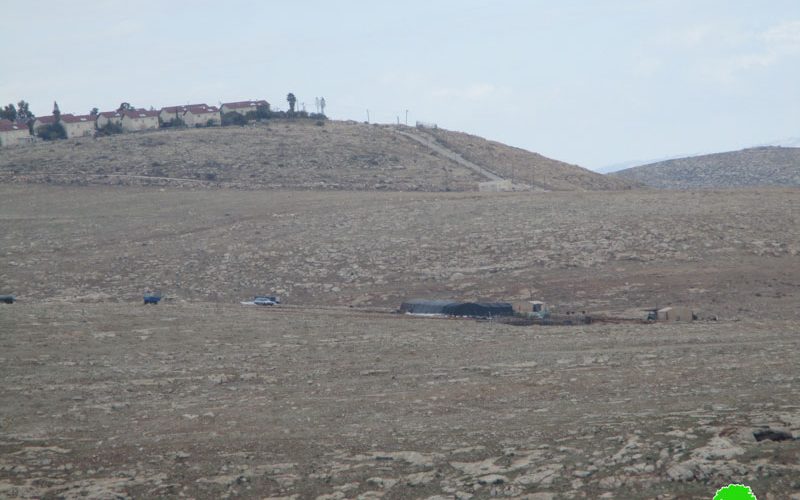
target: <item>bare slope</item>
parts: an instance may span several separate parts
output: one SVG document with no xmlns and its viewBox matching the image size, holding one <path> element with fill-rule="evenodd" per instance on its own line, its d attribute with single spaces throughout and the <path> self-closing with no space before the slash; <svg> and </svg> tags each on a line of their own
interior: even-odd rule
<svg viewBox="0 0 800 500">
<path fill-rule="evenodd" d="M 657 188 L 670 189 L 723 188 L 753 186 L 800 186 L 800 148 L 770 147 L 761 147 L 738 151 L 669 160 L 623 170 L 610 174 L 613 176 Z"/>
<path fill-rule="evenodd" d="M 209 187 L 226 186 L 253 189 L 293 189 L 431 191 L 474 191 L 485 177 L 396 132 L 394 127 L 359 124 L 354 122 L 326 122 L 322 127 L 311 121 L 275 121 L 268 125 L 184 130 L 163 130 L 94 139 L 79 139 L 38 144 L 28 148 L 5 149 L 0 154 L 0 182 L 42 182 L 64 184 L 178 184 Z M 503 164 L 507 149 L 523 161 L 525 156 L 536 173 L 541 166 L 544 177 L 550 178 L 551 165 L 560 165 L 563 179 L 552 186 L 556 189 L 586 189 L 593 181 L 600 190 L 626 186 L 625 181 L 611 181 L 595 173 L 590 183 L 583 169 L 494 143 L 493 152 L 480 159 Z M 484 140 L 469 136 L 477 145 L 474 149 L 482 149 Z"/>
<path fill-rule="evenodd" d="M 520 328 L 491 323 L 448 321 L 313 310 L 304 313 L 207 304 L 132 305 L 128 304 L 18 304 L 0 313 L 0 374 L 0 498 L 389 498 L 523 498 L 710 499 L 720 485 L 745 481 L 764 499 L 790 499 L 798 489 L 800 441 L 756 442 L 753 433 L 766 427 L 800 433 L 797 350 L 800 346 L 797 324 L 767 320 L 685 325 L 595 325 L 583 327 Z"/>
<path fill-rule="evenodd" d="M 536 188 L 555 191 L 590 190 L 612 190 L 629 189 L 636 186 L 637 182 L 623 179 L 604 176 L 578 166 L 551 159 L 542 155 L 481 138 L 473 135 L 441 129 L 425 129 L 424 132 L 431 135 L 440 143 L 467 159 L 485 167 L 500 175 L 517 183 L 532 185 Z"/>
<path fill-rule="evenodd" d="M 369 305 L 397 307 L 404 298 L 422 296 L 474 299 L 527 299 L 532 296 L 578 310 L 617 310 L 654 305 L 689 303 L 720 317 L 774 316 L 800 318 L 796 305 L 800 298 L 800 242 L 798 189 L 782 189 L 697 193 L 631 190 L 622 192 L 482 194 L 470 193 L 285 192 L 191 191 L 183 189 L 35 186 L 0 186 L 0 293 L 17 293 L 24 301 L 139 301 L 145 287 L 157 288 L 179 300 L 208 300 L 235 303 L 256 293 L 277 292 L 291 305 Z"/>
</svg>

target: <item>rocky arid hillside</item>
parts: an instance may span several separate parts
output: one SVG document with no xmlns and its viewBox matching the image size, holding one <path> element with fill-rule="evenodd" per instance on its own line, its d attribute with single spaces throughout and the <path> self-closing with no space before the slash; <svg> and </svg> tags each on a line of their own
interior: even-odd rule
<svg viewBox="0 0 800 500">
<path fill-rule="evenodd" d="M 237 127 L 150 131 L 98 138 L 84 138 L 35 144 L 29 147 L 9 148 L 0 152 L 0 183 L 22 183 L 132 185 L 176 185 L 254 189 L 435 191 L 474 191 L 486 177 L 412 137 L 429 138 L 428 132 L 407 127 L 369 125 L 353 122 L 297 120 Z M 607 178 L 578 167 L 472 136 L 443 131 L 435 131 L 437 137 L 504 176 L 514 170 L 527 172 L 519 182 L 532 178 L 538 189 L 557 190 L 622 189 L 632 185 L 627 181 Z"/>
<path fill-rule="evenodd" d="M 621 190 L 639 186 L 638 182 L 601 175 L 578 166 L 551 159 L 541 155 L 469 134 L 441 129 L 425 129 L 437 142 L 458 153 L 466 159 L 490 169 L 499 175 L 516 183 L 550 191 L 599 190 Z"/>
<path fill-rule="evenodd" d="M 661 189 L 734 188 L 752 186 L 800 186 L 800 148 L 778 147 L 761 147 L 737 151 L 669 160 L 627 169 L 610 174 L 615 177 Z"/>
</svg>

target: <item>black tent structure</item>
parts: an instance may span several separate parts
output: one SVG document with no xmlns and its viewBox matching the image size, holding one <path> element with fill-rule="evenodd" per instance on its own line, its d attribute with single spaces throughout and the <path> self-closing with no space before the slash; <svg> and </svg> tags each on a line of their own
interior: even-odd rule
<svg viewBox="0 0 800 500">
<path fill-rule="evenodd" d="M 452 307 L 458 305 L 458 302 L 443 300 L 436 300 L 414 299 L 403 303 L 400 308 L 400 312 L 411 314 L 430 314 L 445 315 L 447 307 Z"/>
<path fill-rule="evenodd" d="M 513 307 L 511 303 L 497 302 L 467 302 L 458 304 L 446 308 L 447 314 L 454 316 L 473 317 L 486 317 L 509 316 L 513 316 Z"/>
<path fill-rule="evenodd" d="M 501 316 L 509 316 L 513 315 L 513 308 L 510 303 L 500 302 L 460 302 L 444 300 L 435 300 L 415 299 L 404 302 L 400 308 L 401 312 L 410 314 L 427 315 L 436 315 L 483 318 Z"/>
</svg>

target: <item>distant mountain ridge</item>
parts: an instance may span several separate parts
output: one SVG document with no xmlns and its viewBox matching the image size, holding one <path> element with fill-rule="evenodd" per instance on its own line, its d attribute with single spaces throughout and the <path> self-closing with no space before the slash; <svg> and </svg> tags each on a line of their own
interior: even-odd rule
<svg viewBox="0 0 800 500">
<path fill-rule="evenodd" d="M 615 172 L 608 175 L 642 183 L 650 187 L 661 189 L 699 189 L 728 188 L 758 186 L 800 186 L 800 147 L 763 146 L 730 152 L 701 155 L 663 161 L 626 169 Z"/>
<path fill-rule="evenodd" d="M 758 147 L 765 147 L 769 146 L 784 147 L 800 147 L 800 137 L 791 137 L 768 142 L 755 146 Z"/>
</svg>

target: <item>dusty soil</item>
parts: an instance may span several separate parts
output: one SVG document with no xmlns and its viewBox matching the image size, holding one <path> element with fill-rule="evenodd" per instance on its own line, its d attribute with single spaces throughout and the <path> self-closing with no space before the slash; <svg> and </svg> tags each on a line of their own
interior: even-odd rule
<svg viewBox="0 0 800 500">
<path fill-rule="evenodd" d="M 0 187 L 0 294 L 13 293 L 26 301 L 136 301 L 146 289 L 160 290 L 175 300 L 209 300 L 236 303 L 258 293 L 277 293 L 290 304 L 339 305 L 397 307 L 404 299 L 416 296 L 465 299 L 508 300 L 538 298 L 562 309 L 623 312 L 629 309 L 686 304 L 723 320 L 757 316 L 800 319 L 796 305 L 800 300 L 800 208 L 797 190 L 762 190 L 696 193 L 656 192 L 484 194 L 196 191 L 173 189 L 68 188 L 25 185 Z"/>
<path fill-rule="evenodd" d="M 0 184 L 0 293 L 16 293 L 20 302 L 0 307 L 0 497 L 49 498 L 179 497 L 400 498 L 711 498 L 716 489 L 734 481 L 751 485 L 760 499 L 800 498 L 800 440 L 756 441 L 754 434 L 767 429 L 793 438 L 800 435 L 799 377 L 800 229 L 797 189 L 703 192 L 514 193 L 510 194 L 247 191 L 130 187 L 72 187 Z M 639 315 L 646 305 L 689 305 L 719 320 L 681 324 L 597 324 L 588 326 L 516 327 L 489 322 L 418 319 L 387 312 L 412 296 L 501 299 L 542 298 L 559 311 L 586 310 L 592 314 Z M 284 296 L 285 305 L 269 308 L 239 306 L 238 300 L 269 291 Z M 163 290 L 167 298 L 157 307 L 140 305 L 146 288 Z"/>
<path fill-rule="evenodd" d="M 279 121 L 242 127 L 216 127 L 204 129 L 162 130 L 100 138 L 84 138 L 35 144 L 29 147 L 5 148 L 0 152 L 0 183 L 39 183 L 69 185 L 162 185 L 205 188 L 335 190 L 440 191 L 477 191 L 478 183 L 487 179 L 471 170 L 396 132 L 396 127 L 417 134 L 413 128 L 369 125 L 352 122 L 326 121 L 321 127 L 311 120 Z M 610 178 L 572 165 L 473 136 L 460 133 L 458 147 L 469 146 L 469 152 L 482 151 L 481 160 L 491 163 L 490 167 L 503 170 L 510 154 L 519 165 L 519 169 L 536 173 L 537 186 L 561 190 L 619 189 L 636 184 L 627 180 Z"/>
<path fill-rule="evenodd" d="M 417 319 L 397 315 L 287 309 L 249 308 L 207 303 L 151 306 L 132 304 L 44 304 L 4 307 L 0 316 L 0 374 L 0 496 L 88 498 L 144 497 L 439 498 L 529 497 L 525 498 L 711 498 L 717 487 L 736 481 L 751 485 L 760 499 L 785 499 L 800 492 L 800 441 L 755 441 L 753 433 L 766 428 L 796 434 L 800 432 L 799 367 L 793 354 L 800 346 L 798 323 L 776 321 L 699 323 L 688 325 L 633 325 L 522 328 L 475 321 Z"/>
</svg>

